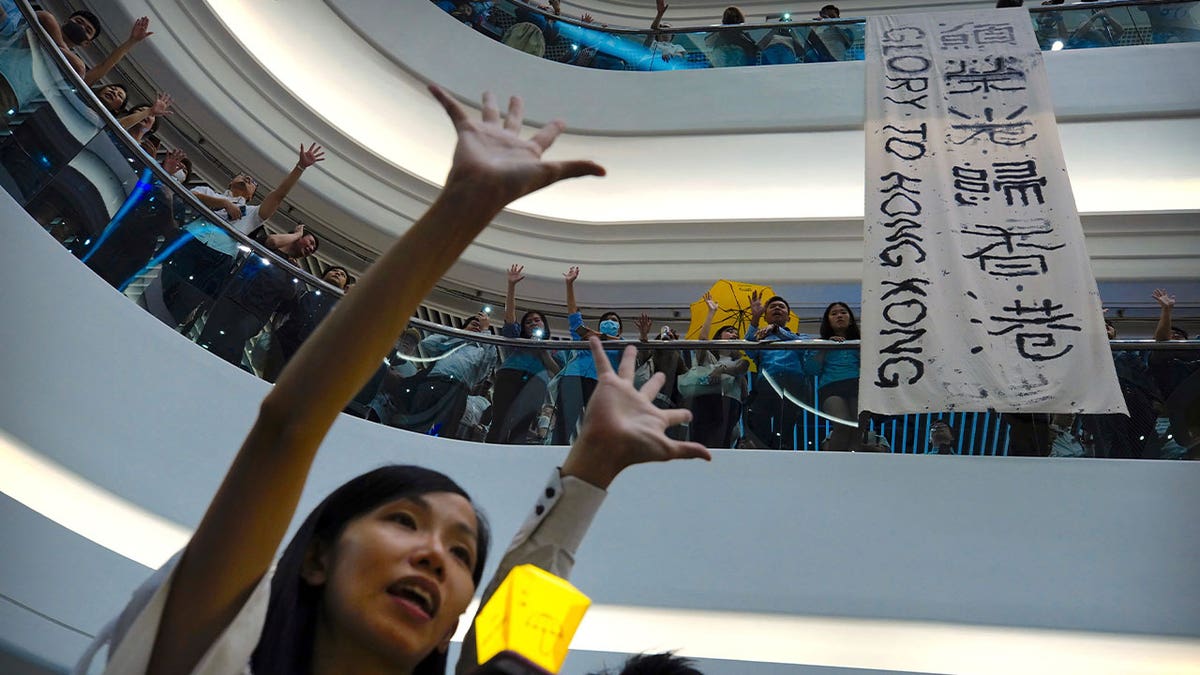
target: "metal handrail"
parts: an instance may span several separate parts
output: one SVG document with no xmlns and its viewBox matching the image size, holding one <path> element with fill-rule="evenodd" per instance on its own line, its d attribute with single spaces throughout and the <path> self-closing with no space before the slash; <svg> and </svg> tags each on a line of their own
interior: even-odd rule
<svg viewBox="0 0 1200 675">
<path fill-rule="evenodd" d="M 177 181 L 160 166 L 155 158 L 146 153 L 119 123 L 117 119 L 102 105 L 92 89 L 73 68 L 37 19 L 35 13 L 27 0 L 16 0 L 17 6 L 41 44 L 44 53 L 49 53 L 59 68 L 60 74 L 72 84 L 85 103 L 98 115 L 107 129 L 128 150 L 141 160 L 144 168 L 148 168 L 160 182 L 170 187 L 175 196 L 184 200 L 188 206 L 199 212 L 210 222 L 241 245 L 250 248 L 254 254 L 272 260 L 272 264 L 279 264 L 297 277 L 309 284 L 330 292 L 341 294 L 341 290 L 293 264 L 285 257 L 263 246 L 248 236 L 229 226 L 226 220 L 218 216 L 186 188 Z"/>
<path fill-rule="evenodd" d="M 867 17 L 859 17 L 781 22 L 746 23 L 727 25 L 721 24 L 660 28 L 656 29 L 606 26 L 596 23 L 589 23 L 567 16 L 554 14 L 524 0 L 507 0 L 550 20 L 559 21 L 584 28 L 617 35 L 634 35 L 643 37 L 654 34 L 684 34 L 773 29 L 806 28 L 841 25 L 865 25 Z M 1092 9 L 1131 6 L 1184 4 L 1183 0 L 1100 0 L 1083 4 L 1022 7 L 1030 13 L 1081 11 Z"/>
</svg>

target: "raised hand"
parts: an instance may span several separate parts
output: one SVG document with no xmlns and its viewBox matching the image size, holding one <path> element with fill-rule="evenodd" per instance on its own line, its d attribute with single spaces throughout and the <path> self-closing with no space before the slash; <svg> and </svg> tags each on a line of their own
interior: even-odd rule
<svg viewBox="0 0 1200 675">
<path fill-rule="evenodd" d="M 664 0 L 656 0 L 656 9 L 659 14 L 664 14 L 669 6 Z"/>
<path fill-rule="evenodd" d="M 133 23 L 128 40 L 129 43 L 134 44 L 138 43 L 154 34 L 153 32 L 148 30 L 149 24 L 149 18 L 144 16 L 139 18 Z"/>
<path fill-rule="evenodd" d="M 1171 295 L 1164 289 L 1155 289 L 1152 293 L 1152 297 L 1157 301 L 1161 308 L 1166 309 L 1173 308 L 1176 302 L 1175 296 Z"/>
<path fill-rule="evenodd" d="M 654 406 L 653 400 L 666 381 L 663 373 L 655 373 L 639 392 L 633 385 L 637 349 L 629 345 L 624 351 L 618 372 L 614 372 L 597 338 L 589 338 L 590 345 L 597 371 L 597 385 L 587 407 L 578 438 L 562 467 L 563 474 L 575 476 L 601 488 L 606 488 L 621 471 L 635 464 L 687 458 L 711 459 L 710 452 L 699 443 L 676 441 L 664 435 L 667 428 L 690 421 L 692 414 L 686 409 L 663 410 Z"/>
<path fill-rule="evenodd" d="M 169 151 L 161 164 L 164 170 L 169 174 L 173 174 L 184 168 L 183 160 L 187 159 L 186 153 L 179 149 Z"/>
<path fill-rule="evenodd" d="M 713 315 L 719 310 L 719 303 L 712 297 L 711 292 L 706 292 L 703 299 L 708 309 L 709 315 Z"/>
<path fill-rule="evenodd" d="M 507 275 L 507 283 L 514 286 L 524 279 L 526 277 L 523 273 L 523 266 L 515 264 L 509 268 Z"/>
<path fill-rule="evenodd" d="M 166 93 L 160 93 L 151 107 L 151 114 L 157 117 L 169 115 L 174 113 L 170 109 L 173 103 L 172 97 Z"/>
<path fill-rule="evenodd" d="M 515 96 L 510 99 L 507 116 L 502 120 L 493 95 L 489 92 L 484 93 L 482 120 L 478 122 L 471 120 L 458 102 L 437 86 L 431 84 L 430 91 L 442 105 L 458 131 L 458 140 L 446 186 L 446 192 L 461 190 L 488 207 L 498 210 L 514 200 L 563 179 L 590 175 L 604 176 L 605 170 L 594 162 L 581 160 L 557 162 L 543 161 L 542 155 L 566 127 L 561 120 L 552 121 L 526 141 L 519 136 L 523 121 L 523 102 Z"/>
<path fill-rule="evenodd" d="M 298 165 L 301 169 L 305 169 L 320 161 L 324 161 L 324 155 L 323 148 L 315 143 L 312 143 L 306 151 L 302 143 L 299 147 L 299 154 Z"/>
<path fill-rule="evenodd" d="M 652 319 L 645 313 L 643 313 L 636 319 L 635 324 L 639 331 L 640 339 L 643 341 L 647 340 L 652 326 Z"/>
<path fill-rule="evenodd" d="M 750 295 L 750 306 L 752 317 L 752 324 L 756 324 L 766 310 L 762 302 L 764 293 L 756 290 L 753 290 Z"/>
<path fill-rule="evenodd" d="M 564 279 L 567 284 L 573 284 L 579 275 L 579 268 L 576 266 L 571 266 L 567 272 L 563 274 Z"/>
</svg>

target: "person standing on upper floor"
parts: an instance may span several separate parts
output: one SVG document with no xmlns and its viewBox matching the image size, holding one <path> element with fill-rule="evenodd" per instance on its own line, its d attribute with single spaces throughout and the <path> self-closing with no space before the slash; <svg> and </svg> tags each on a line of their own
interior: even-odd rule
<svg viewBox="0 0 1200 675">
<path fill-rule="evenodd" d="M 102 34 L 101 24 L 94 13 L 84 10 L 76 11 L 69 16 L 67 21 L 61 23 L 49 12 L 40 9 L 35 12 L 39 22 L 54 41 L 72 66 L 88 85 L 96 84 L 106 75 L 138 44 L 153 34 L 149 29 L 149 18 L 141 17 L 133 23 L 129 37 L 115 48 L 101 63 L 89 69 L 82 59 L 75 51 L 80 48 L 90 46 L 94 40 Z"/>
<path fill-rule="evenodd" d="M 1164 402 L 1168 400 L 1180 385 L 1200 369 L 1200 350 L 1167 351 L 1163 350 L 1151 351 L 1149 359 L 1149 367 L 1151 375 L 1158 387 Z M 1152 294 L 1153 299 L 1159 304 L 1160 313 L 1153 338 L 1158 342 L 1175 341 L 1187 341 L 1189 337 L 1187 332 L 1181 327 L 1172 323 L 1172 315 L 1177 299 L 1164 289 L 1156 289 Z"/>
<path fill-rule="evenodd" d="M 163 300 L 177 321 L 183 324 L 197 307 L 215 297 L 234 265 L 238 242 L 216 225 L 200 218 L 184 225 L 184 229 L 194 238 L 182 245 L 163 266 Z M 200 201 L 225 219 L 230 227 L 246 235 L 251 235 L 273 217 L 284 200 L 308 168 L 325 159 L 322 147 L 314 143 L 306 149 L 301 143 L 296 165 L 276 188 L 269 193 L 259 205 L 248 205 L 258 186 L 257 181 L 247 173 L 240 173 L 232 178 L 226 191 L 219 193 L 205 185 L 192 188 L 192 193 Z"/>
<path fill-rule="evenodd" d="M 521 444 L 525 442 L 546 398 L 549 380 L 561 370 L 563 357 L 550 350 L 516 348 L 508 348 L 505 358 L 496 373 L 492 401 L 492 422 L 486 438 L 488 443 Z M 517 284 L 525 278 L 523 266 L 514 264 L 509 269 L 506 276 L 506 292 L 505 321 L 501 331 L 502 336 L 512 339 L 550 340 L 550 331 L 545 315 L 538 310 L 528 310 L 517 322 L 515 290 Z"/>
<path fill-rule="evenodd" d="M 801 409 L 778 392 L 763 375 L 769 375 L 781 391 L 802 399 L 809 389 L 804 377 L 805 355 L 803 350 L 777 350 L 748 350 L 748 355 L 757 367 L 758 375 L 755 380 L 745 419 L 748 429 L 764 447 L 775 449 L 796 449 L 795 433 L 797 424 L 801 417 Z M 786 326 L 790 317 L 790 306 L 784 298 L 775 295 L 763 302 L 762 293 L 754 290 L 751 294 L 751 322 L 744 339 L 755 342 L 780 342 L 808 340 L 809 336 L 792 332 Z M 767 323 L 760 328 L 759 323 L 765 316 Z"/>
<path fill-rule="evenodd" d="M 688 397 L 688 407 L 694 413 L 690 429 L 692 440 L 711 448 L 732 448 L 748 389 L 747 373 L 750 362 L 737 350 L 701 350 L 696 352 L 695 367 L 679 380 L 681 394 Z M 704 297 L 708 312 L 698 335 L 702 339 L 710 336 L 713 341 L 739 339 L 737 327 L 731 324 L 712 330 L 712 323 L 720 304 L 707 292 Z"/>
<path fill-rule="evenodd" d="M 281 350 L 282 362 L 281 366 L 289 361 L 308 337 L 325 318 L 338 302 L 339 296 L 314 287 L 306 290 L 295 300 L 284 305 L 280 310 L 285 317 L 272 334 L 274 340 Z M 322 276 L 322 280 L 339 289 L 344 290 L 349 273 L 344 267 L 335 265 L 326 269 Z"/>
<path fill-rule="evenodd" d="M 860 364 L 859 350 L 854 348 L 828 350 L 815 350 L 805 358 L 805 374 L 816 377 L 821 412 L 848 421 L 856 421 Z M 860 339 L 860 332 L 853 313 L 845 302 L 835 302 L 828 305 L 822 316 L 820 327 L 820 338 L 840 342 Z M 845 451 L 855 449 L 855 428 L 833 422 L 829 436 L 823 444 L 822 450 Z"/>
<path fill-rule="evenodd" d="M 584 410 L 597 384 L 596 365 L 589 350 L 574 351 L 558 377 L 556 400 L 557 414 L 555 419 L 554 444 L 569 444 L 573 438 Z M 620 340 L 623 329 L 623 321 L 617 312 L 605 312 L 600 316 L 599 331 L 592 330 L 585 325 L 575 297 L 574 284 L 579 275 L 579 267 L 573 266 L 563 275 L 565 284 L 569 326 L 573 339 L 583 341 L 594 335 L 603 341 Z M 620 363 L 621 349 L 606 349 L 605 353 L 613 364 Z"/>
<path fill-rule="evenodd" d="M 499 360 L 496 346 L 462 337 L 433 333 L 420 342 L 420 350 L 428 358 L 438 358 L 431 368 L 411 379 L 411 398 L 400 403 L 401 414 L 393 416 L 394 426 L 425 434 L 458 439 L 460 423 L 466 410 L 467 399 L 473 390 L 490 377 Z M 474 333 L 486 333 L 491 324 L 487 314 L 481 312 L 469 317 L 462 330 Z"/>
<path fill-rule="evenodd" d="M 248 256 L 209 312 L 198 343 L 232 364 L 241 367 L 247 342 L 259 333 L 282 306 L 295 300 L 301 288 L 290 270 L 258 256 Z M 293 233 L 268 235 L 265 247 L 284 257 L 297 267 L 300 260 L 315 253 L 319 246 L 319 240 L 300 225 Z"/>
<path fill-rule="evenodd" d="M 743 30 L 734 30 L 727 29 L 711 32 L 705 39 L 706 45 L 711 49 L 710 60 L 715 67 L 723 67 L 755 65 L 758 59 L 759 47 Z M 723 11 L 722 26 L 728 26 L 745 24 L 744 13 L 736 6 L 730 6 Z"/>
<path fill-rule="evenodd" d="M 650 31 L 645 40 L 644 44 L 651 52 L 650 70 L 656 69 L 657 62 L 671 63 L 674 59 L 677 64 L 686 60 L 686 48 L 674 42 L 672 34 L 659 31 L 663 28 L 670 28 L 669 24 L 663 23 L 662 20 L 669 5 L 663 0 L 656 0 L 656 15 L 650 26 Z"/>
</svg>

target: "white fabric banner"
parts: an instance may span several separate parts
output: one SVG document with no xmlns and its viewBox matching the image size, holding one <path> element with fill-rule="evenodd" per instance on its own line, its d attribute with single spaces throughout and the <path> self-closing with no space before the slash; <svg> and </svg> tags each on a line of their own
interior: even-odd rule
<svg viewBox="0 0 1200 675">
<path fill-rule="evenodd" d="M 1103 323 L 1102 310 L 1063 158 L 1042 57 L 1027 11 L 1007 9 L 868 17 L 867 30 L 866 202 L 860 409 L 887 414 L 945 411 L 997 411 L 1066 413 L 1125 412 Z"/>
</svg>

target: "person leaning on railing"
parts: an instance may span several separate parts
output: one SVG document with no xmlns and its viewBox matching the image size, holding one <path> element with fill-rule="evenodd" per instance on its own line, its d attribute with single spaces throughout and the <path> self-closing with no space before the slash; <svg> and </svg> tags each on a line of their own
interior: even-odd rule
<svg viewBox="0 0 1200 675">
<path fill-rule="evenodd" d="M 804 359 L 805 375 L 816 377 L 821 412 L 848 421 L 856 421 L 858 412 L 858 389 L 860 366 L 860 356 L 858 348 L 831 350 L 815 350 Z M 843 302 L 834 302 L 827 306 L 822 316 L 819 332 L 821 338 L 838 342 L 861 339 L 860 331 L 850 306 Z M 834 423 L 829 435 L 822 444 L 821 450 L 844 451 L 855 449 L 855 428 Z"/>
<path fill-rule="evenodd" d="M 799 398 L 805 398 L 810 389 L 804 376 L 804 350 L 748 350 L 747 354 L 757 367 L 759 375 L 754 382 L 745 417 L 747 436 L 760 447 L 775 449 L 795 449 L 795 429 L 801 418 L 801 409 L 776 390 L 763 375 L 768 374 L 783 392 Z M 763 293 L 754 290 L 751 295 L 751 321 L 744 339 L 759 342 L 810 340 L 809 335 L 792 333 L 786 326 L 790 317 L 790 305 L 783 297 L 775 296 L 764 300 Z M 759 321 L 765 317 L 767 321 L 765 326 L 759 327 Z"/>
<path fill-rule="evenodd" d="M 710 448 L 729 448 L 733 447 L 748 387 L 747 373 L 750 362 L 737 350 L 715 350 L 696 351 L 694 366 L 679 378 L 678 386 L 693 414 L 691 426 L 691 439 Z M 736 340 L 740 338 L 736 325 L 728 324 L 712 330 L 713 320 L 720 306 L 707 292 L 704 297 L 707 313 L 699 334 L 698 339 L 725 340 Z"/>
<path fill-rule="evenodd" d="M 517 444 L 526 443 L 531 430 L 547 397 L 549 380 L 561 370 L 565 357 L 555 350 L 509 348 L 495 375 L 492 402 L 492 422 L 485 440 L 490 443 Z M 529 310 L 517 321 L 515 291 L 517 284 L 525 278 L 523 266 L 514 264 L 507 270 L 505 315 L 501 335 L 507 338 L 550 340 L 551 334 L 545 315 L 538 310 Z"/>
<path fill-rule="evenodd" d="M 213 300 L 233 268 L 238 249 L 236 241 L 217 226 L 202 219 L 197 219 L 183 226 L 193 238 L 183 244 L 163 267 L 163 300 L 177 322 L 184 325 L 198 307 Z M 280 184 L 265 197 L 260 205 L 248 205 L 258 186 L 257 180 L 244 172 L 232 177 L 226 191 L 219 193 L 205 185 L 192 188 L 192 194 L 202 203 L 224 218 L 230 227 L 246 235 L 252 235 L 273 217 L 290 191 L 299 181 L 305 170 L 324 159 L 323 149 L 313 142 L 307 149 L 301 143 L 296 165 Z"/>
<path fill-rule="evenodd" d="M 591 353 L 586 351 L 575 351 L 559 374 L 557 382 L 555 428 L 553 439 L 555 444 L 569 444 L 574 437 L 583 412 L 595 389 L 597 382 L 597 365 Z M 603 341 L 622 340 L 623 320 L 617 312 L 609 311 L 601 315 L 597 331 L 586 326 L 576 300 L 574 285 L 580 273 L 578 266 L 572 266 L 564 275 L 569 327 L 574 340 L 585 340 L 593 336 Z M 621 356 L 621 350 L 609 349 L 605 352 L 611 364 L 615 365 Z"/>
</svg>

